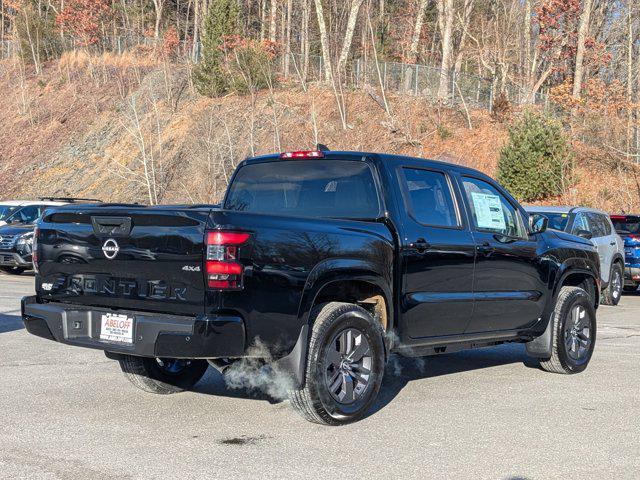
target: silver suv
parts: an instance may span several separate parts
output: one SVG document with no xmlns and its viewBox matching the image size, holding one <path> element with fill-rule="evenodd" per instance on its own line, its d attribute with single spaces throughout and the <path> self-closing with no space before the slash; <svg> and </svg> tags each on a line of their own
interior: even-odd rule
<svg viewBox="0 0 640 480">
<path fill-rule="evenodd" d="M 562 206 L 558 207 L 544 206 L 525 206 L 528 213 L 539 213 L 545 215 L 549 220 L 548 228 L 559 230 L 590 239 L 597 248 L 600 259 L 602 296 L 600 301 L 606 305 L 617 305 L 620 299 L 623 288 L 624 256 L 624 240 L 617 234 L 608 214 L 600 210 L 584 207 L 574 207 Z"/>
</svg>

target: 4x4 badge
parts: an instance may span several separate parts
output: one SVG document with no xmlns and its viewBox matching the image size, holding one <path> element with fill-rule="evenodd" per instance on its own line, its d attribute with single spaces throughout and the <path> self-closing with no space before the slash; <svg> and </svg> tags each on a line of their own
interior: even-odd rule
<svg viewBox="0 0 640 480">
<path fill-rule="evenodd" d="M 119 251 L 119 247 L 117 243 L 114 239 L 107 239 L 104 243 L 102 247 L 102 251 L 107 259 L 114 259 L 117 255 Z"/>
</svg>

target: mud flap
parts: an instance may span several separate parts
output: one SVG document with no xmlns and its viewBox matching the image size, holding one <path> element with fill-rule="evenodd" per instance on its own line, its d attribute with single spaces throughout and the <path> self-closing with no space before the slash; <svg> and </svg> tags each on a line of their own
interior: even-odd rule
<svg viewBox="0 0 640 480">
<path fill-rule="evenodd" d="M 547 326 L 543 334 L 526 343 L 526 350 L 528 355 L 539 358 L 547 359 L 551 357 L 552 352 L 554 325 L 553 315 L 552 314 Z"/>
<path fill-rule="evenodd" d="M 284 372 L 291 374 L 292 378 L 294 379 L 296 388 L 301 388 L 304 386 L 305 378 L 306 360 L 308 345 L 308 325 L 304 325 L 301 329 L 298 339 L 292 351 L 286 356 L 276 361 L 274 367 Z"/>
</svg>

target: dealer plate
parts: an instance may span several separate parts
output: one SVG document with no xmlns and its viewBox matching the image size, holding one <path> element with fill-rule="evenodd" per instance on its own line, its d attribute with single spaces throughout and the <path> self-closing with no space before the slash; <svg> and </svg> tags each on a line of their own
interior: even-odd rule
<svg viewBox="0 0 640 480">
<path fill-rule="evenodd" d="M 101 321 L 100 340 L 111 342 L 115 342 L 129 344 L 133 343 L 134 318 L 121 314 L 107 313 L 101 315 Z"/>
</svg>

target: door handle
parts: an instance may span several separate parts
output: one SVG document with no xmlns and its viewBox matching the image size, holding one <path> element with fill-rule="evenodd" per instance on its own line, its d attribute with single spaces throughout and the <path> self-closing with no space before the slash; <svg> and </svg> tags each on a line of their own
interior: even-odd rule
<svg viewBox="0 0 640 480">
<path fill-rule="evenodd" d="M 488 256 L 489 255 L 494 252 L 495 252 L 496 248 L 492 246 L 489 242 L 484 242 L 483 244 L 479 245 L 476 246 L 476 248 L 477 252 Z"/>
<path fill-rule="evenodd" d="M 430 246 L 430 244 L 423 238 L 418 238 L 416 241 L 410 244 L 410 248 L 414 249 L 419 253 L 424 253 Z"/>
</svg>

